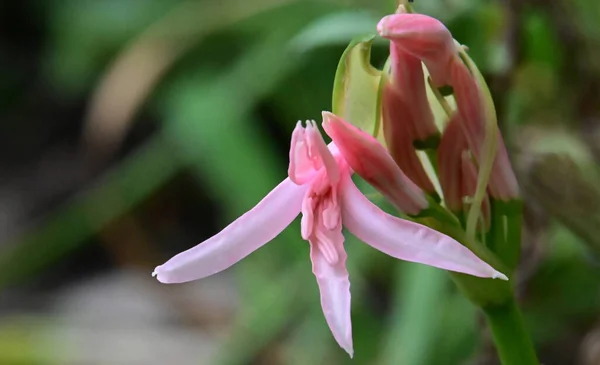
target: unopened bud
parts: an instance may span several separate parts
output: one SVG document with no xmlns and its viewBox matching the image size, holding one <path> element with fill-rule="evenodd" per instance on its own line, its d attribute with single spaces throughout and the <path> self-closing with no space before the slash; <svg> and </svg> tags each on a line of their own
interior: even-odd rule
<svg viewBox="0 0 600 365">
<path fill-rule="evenodd" d="M 350 167 L 360 176 L 379 191 L 393 204 L 405 213 L 414 215 L 418 214 L 428 206 L 424 193 L 408 178 L 396 164 L 388 152 L 374 137 L 331 113 L 323 111 L 323 128 L 331 138 Z"/>
<path fill-rule="evenodd" d="M 435 189 L 426 172 L 418 156 L 413 144 L 413 137 L 411 132 L 412 126 L 417 123 L 414 119 L 407 104 L 397 94 L 393 86 L 388 84 L 384 88 L 382 98 L 382 112 L 383 132 L 387 147 L 393 159 L 403 172 L 416 184 L 422 189 L 429 193 L 434 193 Z"/>
<path fill-rule="evenodd" d="M 379 33 L 382 37 L 390 39 L 397 47 L 411 54 L 421 60 L 427 66 L 434 84 L 439 87 L 450 84 L 449 74 L 448 69 L 450 65 L 458 56 L 451 33 L 439 20 L 425 15 L 413 13 L 400 13 L 384 17 L 378 24 L 377 29 Z"/>
<path fill-rule="evenodd" d="M 451 119 L 444 131 L 438 150 L 438 160 L 439 180 L 443 191 L 444 199 L 447 208 L 454 213 L 458 215 L 466 214 L 472 202 L 472 198 L 476 192 L 477 186 L 478 172 L 471 153 L 461 125 L 460 116 L 456 113 Z M 486 229 L 489 225 L 490 219 L 490 204 L 486 193 L 482 201 L 481 212 Z"/>
</svg>

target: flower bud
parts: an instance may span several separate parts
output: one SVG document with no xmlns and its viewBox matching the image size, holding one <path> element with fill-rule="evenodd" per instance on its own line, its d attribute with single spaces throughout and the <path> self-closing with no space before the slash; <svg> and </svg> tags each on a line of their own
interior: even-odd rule
<svg viewBox="0 0 600 365">
<path fill-rule="evenodd" d="M 461 128 L 460 124 L 459 115 L 455 114 L 446 127 L 443 133 L 437 153 L 438 155 L 438 175 L 443 194 L 446 207 L 454 213 L 462 211 L 463 201 L 461 177 L 462 153 L 468 149 L 468 145 Z"/>
<path fill-rule="evenodd" d="M 398 118 L 392 122 L 398 123 L 402 123 L 410 134 L 412 140 L 415 145 L 420 145 L 424 147 L 433 139 L 438 143 L 440 134 L 435 124 L 433 115 L 427 98 L 426 87 L 421 61 L 417 58 L 398 47 L 395 43 L 391 42 L 390 47 L 391 71 L 392 75 L 391 80 L 391 87 L 384 89 L 384 93 L 390 89 L 394 89 L 394 93 L 388 93 L 386 100 L 387 103 L 402 102 L 406 105 L 410 117 L 406 118 Z M 401 100 L 396 101 L 396 98 Z"/>
<path fill-rule="evenodd" d="M 472 74 L 479 72 L 474 65 L 467 67 L 459 55 L 460 45 L 456 44 L 447 28 L 438 20 L 422 14 L 409 14 L 402 12 L 384 17 L 378 24 L 378 32 L 384 37 L 390 39 L 396 47 L 414 56 L 423 62 L 429 71 L 432 82 L 436 87 L 448 85 L 452 87 L 461 121 L 469 146 L 478 165 L 482 165 L 486 160 L 488 156 L 483 156 L 482 148 L 487 135 L 491 133 L 498 134 L 496 147 L 493 151 L 494 159 L 489 184 L 489 192 L 495 199 L 508 200 L 515 198 L 519 195 L 518 185 L 513 171 L 501 136 L 497 132 L 493 102 L 485 93 L 489 93 L 482 76 Z M 465 56 L 468 61 L 473 62 Z"/>
<path fill-rule="evenodd" d="M 398 166 L 415 184 L 428 193 L 434 193 L 435 189 L 424 169 L 413 145 L 413 133 L 411 133 L 412 126 L 415 122 L 408 106 L 398 95 L 392 85 L 384 85 L 382 105 L 383 133 L 389 152 Z"/>
<path fill-rule="evenodd" d="M 430 73 L 431 78 L 434 84 L 439 87 L 450 84 L 449 74 L 448 69 L 453 61 L 459 57 L 452 36 L 449 31 L 439 20 L 425 15 L 412 13 L 399 13 L 384 17 L 377 25 L 378 32 L 382 37 L 390 39 L 396 46 L 421 60 L 427 67 Z"/>
<path fill-rule="evenodd" d="M 405 213 L 415 215 L 419 213 L 428 206 L 424 193 L 408 178 L 396 164 L 388 152 L 374 137 L 331 113 L 323 111 L 323 128 L 331 138 L 350 167 L 360 176 L 379 191 L 393 204 Z"/>
<path fill-rule="evenodd" d="M 457 113 L 451 119 L 444 131 L 438 150 L 438 162 L 439 180 L 443 191 L 444 199 L 447 208 L 454 213 L 460 216 L 467 213 L 471 203 L 469 200 L 475 195 L 477 186 L 478 172 L 475 164 L 472 158 L 467 141 L 462 128 L 459 114 Z M 482 204 L 481 211 L 486 227 L 489 227 L 490 219 L 490 206 L 489 199 L 486 194 L 483 199 Z"/>
<path fill-rule="evenodd" d="M 487 90 L 482 90 L 488 86 L 478 84 L 477 80 L 464 64 L 460 62 L 453 65 L 451 75 L 458 111 L 463 121 L 463 126 L 467 140 L 476 160 L 480 165 L 483 161 L 482 149 L 486 136 L 486 117 L 486 108 L 495 113 L 492 99 L 484 97 Z M 517 181 L 511 166 L 507 151 L 501 134 L 497 131 L 496 136 L 497 140 L 491 174 L 488 187 L 491 196 L 500 200 L 507 201 L 519 197 L 519 190 Z M 487 128 L 498 128 L 495 122 Z"/>
</svg>

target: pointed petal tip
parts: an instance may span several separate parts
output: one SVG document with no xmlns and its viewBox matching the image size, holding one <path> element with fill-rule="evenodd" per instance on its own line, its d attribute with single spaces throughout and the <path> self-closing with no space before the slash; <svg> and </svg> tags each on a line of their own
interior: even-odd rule
<svg viewBox="0 0 600 365">
<path fill-rule="evenodd" d="M 510 280 L 509 279 L 507 276 L 502 273 L 498 272 L 500 271 L 495 271 L 492 275 L 492 279 L 498 279 L 506 281 Z"/>
<path fill-rule="evenodd" d="M 348 354 L 351 359 L 353 358 L 354 354 L 353 346 L 353 342 L 350 334 L 350 338 L 345 339 L 342 341 L 337 341 L 339 346 Z"/>
<path fill-rule="evenodd" d="M 389 33 L 387 26 L 386 26 L 388 22 L 389 16 L 385 16 L 387 17 L 382 18 L 377 25 L 376 29 L 380 36 L 385 37 L 390 34 Z"/>
<path fill-rule="evenodd" d="M 165 268 L 165 265 L 158 265 L 152 273 L 152 277 L 159 281 L 160 283 L 165 284 L 172 284 L 185 282 L 188 280 L 179 280 L 176 274 L 171 270 Z"/>
<path fill-rule="evenodd" d="M 322 125 L 324 126 L 330 122 L 332 118 L 336 117 L 335 116 L 334 114 L 328 111 L 322 111 L 322 121 L 323 119 Z"/>
<path fill-rule="evenodd" d="M 163 269 L 162 271 L 162 264 L 161 266 L 157 266 L 152 273 L 152 277 L 157 279 L 160 283 L 164 283 L 165 284 L 169 283 L 165 276 L 165 273 Z"/>
</svg>

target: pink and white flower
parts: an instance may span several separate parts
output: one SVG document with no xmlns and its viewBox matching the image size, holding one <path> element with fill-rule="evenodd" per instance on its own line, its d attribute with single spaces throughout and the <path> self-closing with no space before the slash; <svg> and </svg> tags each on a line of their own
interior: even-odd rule
<svg viewBox="0 0 600 365">
<path fill-rule="evenodd" d="M 230 267 L 277 236 L 302 212 L 301 237 L 310 243 L 310 258 L 320 291 L 321 303 L 326 320 L 338 344 L 352 356 L 353 352 L 350 309 L 350 288 L 342 230 L 342 226 L 361 240 L 378 250 L 396 258 L 481 277 L 508 279 L 455 240 L 428 227 L 387 214 L 367 199 L 351 180 L 352 169 L 346 160 L 356 160 L 355 154 L 365 153 L 376 159 L 379 153 L 370 153 L 368 144 L 360 144 L 355 148 L 348 148 L 348 140 L 341 137 L 340 133 L 332 133 L 333 142 L 327 147 L 314 121 L 307 121 L 304 128 L 299 121 L 292 135 L 288 176 L 253 208 L 217 234 L 198 245 L 174 257 L 154 270 L 153 274 L 161 283 L 180 283 L 207 277 Z M 354 128 L 342 128 L 344 134 L 353 133 L 358 139 L 367 134 Z M 323 113 L 325 128 L 339 130 L 339 126 L 327 126 L 333 114 Z M 373 160 L 373 170 L 389 164 Z M 341 139 L 344 149 L 338 148 L 336 139 Z M 334 123 L 348 123 L 339 118 L 335 117 Z M 389 175 L 389 170 L 378 177 Z"/>
</svg>

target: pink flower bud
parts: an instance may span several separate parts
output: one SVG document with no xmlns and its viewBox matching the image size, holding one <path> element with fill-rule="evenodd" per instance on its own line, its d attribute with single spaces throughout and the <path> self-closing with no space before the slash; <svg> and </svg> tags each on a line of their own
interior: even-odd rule
<svg viewBox="0 0 600 365">
<path fill-rule="evenodd" d="M 465 201 L 465 198 L 471 198 L 475 195 L 477 186 L 478 172 L 470 153 L 467 151 L 463 151 L 461 159 L 462 190 L 463 202 L 462 210 L 466 217 L 470 208 L 471 202 Z M 489 198 L 487 194 L 485 194 L 481 204 L 481 213 L 483 218 L 484 230 L 486 230 L 490 227 L 491 219 L 491 210 Z"/>
<path fill-rule="evenodd" d="M 419 142 L 424 145 L 429 139 L 434 138 L 438 139 L 440 134 L 435 124 L 433 115 L 427 98 L 426 87 L 421 61 L 419 59 L 400 48 L 393 42 L 390 45 L 391 73 L 392 71 L 391 87 L 396 93 L 388 93 L 386 100 L 388 103 L 403 102 L 407 107 L 411 117 L 395 120 L 393 122 L 402 123 L 409 133 L 413 142 Z M 401 100 L 393 100 L 397 98 Z"/>
<path fill-rule="evenodd" d="M 424 193 L 403 173 L 386 150 L 374 137 L 345 121 L 341 118 L 329 112 L 323 112 L 323 127 L 350 167 L 359 175 L 384 195 L 388 200 L 405 213 L 416 215 L 428 206 Z"/>
<path fill-rule="evenodd" d="M 438 86 L 451 85 L 453 89 L 458 111 L 467 141 L 476 161 L 481 162 L 482 147 L 486 134 L 485 124 L 486 120 L 486 101 L 483 96 L 484 91 L 459 56 L 458 49 L 448 29 L 438 20 L 422 14 L 401 13 L 384 17 L 378 24 L 378 31 L 382 36 L 391 40 L 395 47 L 416 57 L 426 65 L 434 85 Z M 496 199 L 507 200 L 515 198 L 519 195 L 518 185 L 513 171 L 501 136 L 499 136 L 489 187 L 490 194 Z"/>
<path fill-rule="evenodd" d="M 452 83 L 458 111 L 463 122 L 463 126 L 469 146 L 473 153 L 476 161 L 481 161 L 481 151 L 485 138 L 485 120 L 486 116 L 485 111 L 483 93 L 473 76 L 466 66 L 461 61 L 453 64 L 451 73 Z M 513 171 L 503 139 L 499 132 L 497 135 L 498 140 L 491 174 L 489 184 L 489 192 L 492 197 L 505 201 L 513 199 L 519 196 L 519 190 L 517 181 Z"/>
<path fill-rule="evenodd" d="M 448 71 L 451 64 L 458 56 L 453 38 L 449 31 L 439 20 L 425 15 L 412 13 L 400 13 L 384 17 L 378 24 L 377 29 L 382 37 L 390 39 L 397 47 L 411 54 L 421 60 L 427 67 L 430 73 L 431 78 L 435 85 L 442 86 L 450 84 L 449 73 Z"/>
<path fill-rule="evenodd" d="M 446 207 L 454 213 L 462 211 L 463 201 L 461 178 L 461 157 L 463 152 L 469 148 L 461 127 L 458 114 L 455 114 L 448 124 L 443 134 L 437 151 L 438 157 L 438 175 L 443 194 Z"/>
<path fill-rule="evenodd" d="M 476 192 L 478 173 L 476 166 L 471 157 L 468 144 L 461 125 L 460 116 L 456 113 L 451 119 L 445 130 L 438 148 L 438 167 L 440 183 L 443 191 L 445 204 L 449 210 L 456 214 L 467 213 L 469 205 L 465 198 L 473 197 Z M 487 229 L 490 221 L 490 205 L 487 193 L 482 202 L 482 213 Z"/>
<path fill-rule="evenodd" d="M 434 193 L 435 189 L 424 169 L 413 145 L 413 134 L 411 131 L 416 122 L 413 117 L 408 106 L 397 93 L 392 85 L 388 84 L 383 91 L 382 109 L 383 123 L 383 130 L 384 136 L 389 152 L 398 166 L 415 184 L 428 193 Z"/>
</svg>

